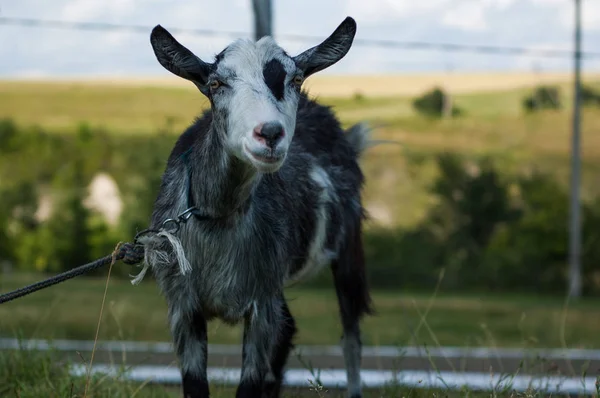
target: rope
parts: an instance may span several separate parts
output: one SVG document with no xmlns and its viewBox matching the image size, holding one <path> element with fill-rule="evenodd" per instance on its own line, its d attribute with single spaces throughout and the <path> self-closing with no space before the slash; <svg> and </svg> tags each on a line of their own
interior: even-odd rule
<svg viewBox="0 0 600 398">
<path fill-rule="evenodd" d="M 158 234 L 159 236 L 165 232 L 168 238 L 169 233 L 174 233 L 178 231 L 181 225 L 185 223 L 193 216 L 200 220 L 208 220 L 212 218 L 203 214 L 195 207 L 190 207 L 173 219 L 169 218 L 164 221 L 159 229 L 154 229 L 148 228 L 137 233 L 134 239 L 134 243 L 126 243 L 121 246 L 118 251 L 116 249 L 112 254 L 47 279 L 4 294 L 0 295 L 0 304 L 2 304 L 27 295 L 37 291 L 65 281 L 109 264 L 112 266 L 115 262 L 121 260 L 127 264 L 136 264 L 140 262 L 144 259 L 145 253 L 144 245 L 140 244 L 140 238 L 148 234 Z M 145 272 L 147 265 L 142 271 L 142 277 Z M 179 258 L 186 258 L 182 254 Z M 172 246 L 177 249 L 176 245 Z"/>
<path fill-rule="evenodd" d="M 65 281 L 110 264 L 115 262 L 121 260 L 128 264 L 134 264 L 140 262 L 143 258 L 143 246 L 125 243 L 117 253 L 109 255 L 84 265 L 75 268 L 42 281 L 38 282 L 10 292 L 0 295 L 0 304 L 2 304 Z"/>
</svg>

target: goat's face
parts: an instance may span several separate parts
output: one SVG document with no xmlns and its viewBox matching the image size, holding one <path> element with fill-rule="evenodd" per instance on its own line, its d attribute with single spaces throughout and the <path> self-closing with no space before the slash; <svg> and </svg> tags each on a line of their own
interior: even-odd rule
<svg viewBox="0 0 600 398">
<path fill-rule="evenodd" d="M 214 63 L 206 63 L 178 42 L 160 24 L 154 28 L 151 35 L 151 42 L 156 56 L 161 65 L 171 72 L 193 82 L 211 103 L 215 133 L 225 134 L 226 149 L 233 155 L 255 167 L 258 171 L 267 173 L 277 171 L 284 161 L 295 130 L 297 108 L 302 82 L 309 76 L 332 65 L 344 57 L 350 48 L 356 31 L 356 22 L 348 16 L 324 42 L 294 57 L 289 56 L 271 37 L 265 37 L 256 42 L 241 40 L 234 42 L 217 55 Z"/>
</svg>

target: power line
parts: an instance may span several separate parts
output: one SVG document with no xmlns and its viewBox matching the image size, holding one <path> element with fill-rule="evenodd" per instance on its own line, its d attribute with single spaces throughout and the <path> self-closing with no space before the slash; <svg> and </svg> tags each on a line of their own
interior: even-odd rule
<svg viewBox="0 0 600 398">
<path fill-rule="evenodd" d="M 528 55 L 549 58 L 572 57 L 574 53 L 570 50 L 548 49 L 535 49 L 522 47 L 477 45 L 450 43 L 439 43 L 420 41 L 402 41 L 375 39 L 364 39 L 356 38 L 353 43 L 358 46 L 421 50 L 435 50 L 445 52 L 468 52 L 507 55 Z M 81 22 L 22 18 L 0 17 L 0 25 L 10 25 L 31 28 L 52 28 L 78 30 L 131 31 L 129 32 L 149 34 L 153 26 L 116 24 L 99 22 Z M 181 33 L 199 36 L 226 37 L 232 38 L 249 37 L 253 34 L 248 32 L 232 31 L 221 31 L 206 29 L 174 28 L 168 28 L 173 33 Z M 287 40 L 317 43 L 322 41 L 322 37 L 303 35 L 281 34 L 276 37 Z M 600 52 L 581 52 L 582 58 L 600 58 Z"/>
</svg>

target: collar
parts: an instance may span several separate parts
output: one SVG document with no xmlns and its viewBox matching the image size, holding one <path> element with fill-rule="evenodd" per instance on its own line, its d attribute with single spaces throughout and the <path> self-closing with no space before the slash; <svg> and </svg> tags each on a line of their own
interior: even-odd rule
<svg viewBox="0 0 600 398">
<path fill-rule="evenodd" d="M 187 172 L 187 209 L 186 211 L 200 221 L 207 221 L 217 219 L 221 217 L 213 217 L 202 212 L 195 206 L 193 196 L 192 185 L 191 167 L 188 166 L 189 154 L 191 153 L 192 147 L 184 152 L 181 156 L 186 168 Z"/>
<path fill-rule="evenodd" d="M 239 208 L 234 209 L 232 212 L 224 216 L 218 216 L 214 217 L 204 213 L 199 210 L 195 205 L 193 195 L 192 186 L 192 173 L 191 168 L 188 164 L 189 158 L 192 148 L 188 148 L 180 157 L 184 163 L 187 170 L 187 209 L 184 213 L 193 215 L 197 220 L 202 221 L 218 220 L 227 217 L 232 214 L 236 212 Z M 190 217 L 188 216 L 186 219 Z"/>
</svg>

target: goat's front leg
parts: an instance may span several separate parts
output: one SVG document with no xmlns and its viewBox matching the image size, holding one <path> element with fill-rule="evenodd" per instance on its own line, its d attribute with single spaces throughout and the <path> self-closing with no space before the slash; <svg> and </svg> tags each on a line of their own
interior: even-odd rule
<svg viewBox="0 0 600 398">
<path fill-rule="evenodd" d="M 176 353 L 180 362 L 182 377 L 183 398 L 205 398 L 209 397 L 209 387 L 207 377 L 207 326 L 205 318 L 199 310 L 191 311 L 184 311 L 182 306 L 178 306 L 172 305 L 169 311 L 169 319 Z"/>
<path fill-rule="evenodd" d="M 258 304 L 257 302 L 245 317 L 243 344 L 241 380 L 236 393 L 236 398 L 256 398 L 262 396 L 265 388 L 265 383 L 274 381 L 275 379 L 271 369 L 270 361 L 271 355 L 276 339 L 280 325 L 283 319 L 281 311 L 282 303 L 280 299 L 273 299 L 266 303 Z"/>
</svg>

